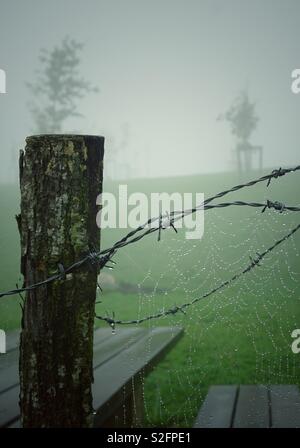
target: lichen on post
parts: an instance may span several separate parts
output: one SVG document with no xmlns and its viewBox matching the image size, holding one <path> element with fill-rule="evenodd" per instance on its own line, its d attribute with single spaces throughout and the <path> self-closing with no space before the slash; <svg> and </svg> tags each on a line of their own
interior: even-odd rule
<svg viewBox="0 0 300 448">
<path fill-rule="evenodd" d="M 24 300 L 20 346 L 20 405 L 23 427 L 90 427 L 93 422 L 91 385 L 93 378 L 93 332 L 97 277 L 97 269 L 87 263 L 65 277 L 27 292 Z M 66 135 L 42 135 L 27 137 L 25 150 L 20 156 L 21 213 L 18 219 L 21 241 L 21 270 L 24 277 L 24 287 L 42 281 L 78 260 L 100 244 L 100 231 L 96 223 L 97 206 L 96 199 L 102 190 L 104 138 L 96 136 Z"/>
</svg>

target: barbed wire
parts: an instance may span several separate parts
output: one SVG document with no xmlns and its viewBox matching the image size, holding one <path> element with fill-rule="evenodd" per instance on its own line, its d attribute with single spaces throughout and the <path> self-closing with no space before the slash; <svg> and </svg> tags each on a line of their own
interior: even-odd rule
<svg viewBox="0 0 300 448">
<path fill-rule="evenodd" d="M 236 201 L 224 203 L 207 205 L 204 205 L 203 209 L 206 210 L 217 208 L 223 208 L 231 206 L 245 206 L 258 208 L 262 208 L 262 212 L 265 212 L 266 208 L 278 210 L 281 214 L 284 211 L 300 211 L 300 207 L 294 206 L 286 206 L 286 205 L 282 203 L 277 201 L 273 202 L 267 199 L 266 203 L 247 202 L 241 201 Z"/>
<path fill-rule="evenodd" d="M 158 231 L 158 242 L 161 238 L 161 231 L 171 227 L 176 232 L 175 222 L 182 219 L 186 216 L 201 210 L 210 210 L 216 208 L 223 208 L 233 206 L 245 206 L 261 208 L 263 213 L 267 208 L 277 210 L 281 213 L 284 211 L 300 211 L 300 208 L 295 206 L 287 206 L 277 201 L 273 202 L 269 200 L 265 203 L 248 202 L 238 201 L 216 204 L 211 204 L 211 202 L 224 196 L 247 187 L 251 187 L 259 183 L 267 181 L 267 187 L 269 186 L 272 179 L 276 179 L 292 172 L 300 171 L 300 165 L 293 168 L 279 169 L 273 171 L 269 174 L 243 184 L 237 185 L 231 188 L 218 193 L 199 204 L 193 208 L 185 210 L 167 212 L 157 217 L 150 217 L 148 221 L 129 232 L 122 238 L 109 248 L 98 251 L 90 251 L 87 255 L 65 268 L 60 262 L 58 265 L 58 272 L 42 281 L 23 287 L 14 289 L 0 293 L 0 298 L 28 292 L 56 281 L 62 281 L 66 280 L 67 274 L 71 273 L 88 263 L 94 265 L 100 270 L 104 268 L 110 262 L 112 258 L 119 249 L 128 245 L 138 242 L 146 236 Z M 151 227 L 146 230 L 147 226 L 151 226 L 158 221 L 157 227 Z"/>
<path fill-rule="evenodd" d="M 216 287 L 202 295 L 190 301 L 184 303 L 179 306 L 175 305 L 169 309 L 160 311 L 157 313 L 139 319 L 127 320 L 115 320 L 115 315 L 113 312 L 113 317 L 106 316 L 106 317 L 95 314 L 96 319 L 104 321 L 110 325 L 115 332 L 115 325 L 140 324 L 147 321 L 177 314 L 179 312 L 185 313 L 185 309 L 225 288 L 255 268 L 262 265 L 259 264 L 264 258 L 282 243 L 294 235 L 300 228 L 300 223 L 288 233 L 263 252 L 261 253 L 257 252 L 254 258 L 250 256 L 250 263 L 241 271 L 232 276 L 231 278 L 221 283 Z"/>
</svg>

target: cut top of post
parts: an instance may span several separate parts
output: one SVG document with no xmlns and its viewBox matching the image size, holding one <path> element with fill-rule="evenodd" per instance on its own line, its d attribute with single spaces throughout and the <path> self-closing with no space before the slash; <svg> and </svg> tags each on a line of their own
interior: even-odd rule
<svg viewBox="0 0 300 448">
<path fill-rule="evenodd" d="M 90 141 L 104 142 L 104 138 L 105 137 L 96 135 L 72 134 L 41 134 L 39 135 L 32 135 L 27 137 L 26 140 L 27 143 L 31 141 L 48 140 L 52 141 L 71 140 L 82 140 L 82 139 Z"/>
</svg>

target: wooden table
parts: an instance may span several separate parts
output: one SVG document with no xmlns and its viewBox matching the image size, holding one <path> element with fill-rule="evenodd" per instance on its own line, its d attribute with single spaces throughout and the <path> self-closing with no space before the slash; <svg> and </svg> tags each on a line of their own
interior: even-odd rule
<svg viewBox="0 0 300 448">
<path fill-rule="evenodd" d="M 183 335 L 183 329 L 176 327 L 158 327 L 150 330 L 143 328 L 129 328 L 118 328 L 116 334 L 112 334 L 111 328 L 102 328 L 95 331 L 94 338 L 94 369 L 93 404 L 95 411 L 95 426 L 108 427 L 116 426 L 121 427 L 141 426 L 143 421 L 143 379 L 150 371 L 165 355 Z M 7 348 L 8 352 L 4 355 L 0 355 L 0 427 L 20 427 L 20 419 L 18 402 L 19 396 L 18 357 L 19 359 L 18 340 L 18 333 L 13 333 L 7 337 Z"/>
<path fill-rule="evenodd" d="M 197 417 L 194 427 L 199 428 L 300 428 L 300 395 L 298 387 L 294 385 L 273 385 L 269 386 L 259 385 L 244 385 L 240 386 L 230 385 L 225 386 L 220 385 L 211 387 Z"/>
</svg>

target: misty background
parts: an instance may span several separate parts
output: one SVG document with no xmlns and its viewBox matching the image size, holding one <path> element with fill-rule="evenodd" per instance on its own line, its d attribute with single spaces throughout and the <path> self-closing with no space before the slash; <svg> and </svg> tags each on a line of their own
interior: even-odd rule
<svg viewBox="0 0 300 448">
<path fill-rule="evenodd" d="M 85 44 L 81 55 L 80 74 L 99 89 L 99 93 L 88 93 L 78 104 L 78 110 L 83 116 L 66 121 L 63 131 L 103 135 L 106 139 L 106 153 L 114 163 L 104 168 L 106 175 L 116 179 L 140 177 L 159 177 L 235 170 L 234 153 L 235 141 L 228 122 L 217 121 L 217 117 L 226 111 L 241 90 L 246 90 L 251 101 L 255 102 L 259 123 L 251 138 L 251 143 L 263 146 L 263 167 L 276 167 L 298 164 L 300 137 L 300 97 L 291 92 L 291 72 L 299 66 L 300 45 L 299 32 L 300 0 L 225 0 L 51 0 L 0 0 L 0 68 L 7 72 L 7 94 L 0 96 L 0 182 L 16 182 L 18 170 L 18 150 L 23 147 L 25 137 L 33 133 L 34 125 L 28 105 L 32 96 L 25 82 L 34 82 L 40 67 L 38 58 L 41 48 L 52 49 L 67 36 Z"/>
</svg>

